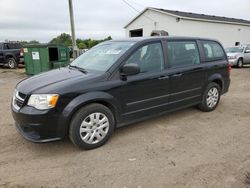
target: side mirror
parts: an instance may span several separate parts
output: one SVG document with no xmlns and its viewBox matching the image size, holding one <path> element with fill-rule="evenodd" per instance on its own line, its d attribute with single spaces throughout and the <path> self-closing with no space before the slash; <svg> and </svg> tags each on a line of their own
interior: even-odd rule
<svg viewBox="0 0 250 188">
<path fill-rule="evenodd" d="M 250 53 L 250 50 L 245 50 L 245 53 Z"/>
<path fill-rule="evenodd" d="M 120 70 L 122 76 L 135 75 L 139 73 L 140 73 L 140 68 L 138 64 L 132 63 L 130 64 L 126 64 L 121 68 L 121 72 Z"/>
</svg>

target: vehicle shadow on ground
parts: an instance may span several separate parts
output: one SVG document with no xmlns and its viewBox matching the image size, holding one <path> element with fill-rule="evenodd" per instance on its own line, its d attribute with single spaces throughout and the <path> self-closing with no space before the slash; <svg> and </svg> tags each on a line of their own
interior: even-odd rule
<svg viewBox="0 0 250 188">
<path fill-rule="evenodd" d="M 245 65 L 241 68 L 236 67 L 232 67 L 233 71 L 235 69 L 239 69 L 237 70 L 242 69 L 246 69 L 250 68 L 250 65 Z"/>
<path fill-rule="evenodd" d="M 25 141 L 25 145 L 28 147 L 26 148 L 33 151 L 31 152 L 47 155 L 50 150 L 49 155 L 58 156 L 63 155 L 66 153 L 72 153 L 87 152 L 91 151 L 93 152 L 102 150 L 102 151 L 114 149 L 118 142 L 122 140 L 122 142 L 127 143 L 129 138 L 128 135 L 132 134 L 130 133 L 136 134 L 140 134 L 141 130 L 146 130 L 155 129 L 156 124 L 160 123 L 167 127 L 169 125 L 171 125 L 171 120 L 180 118 L 181 117 L 186 116 L 190 116 L 198 113 L 202 113 L 194 107 L 193 107 L 181 110 L 175 112 L 152 118 L 140 122 L 127 125 L 120 128 L 117 128 L 114 133 L 106 144 L 98 148 L 91 150 L 82 150 L 72 144 L 68 137 L 63 140 L 54 142 L 36 144 L 38 143 L 32 143 L 28 141 Z"/>
<path fill-rule="evenodd" d="M 25 69 L 25 65 L 22 65 L 20 63 L 16 69 L 10 69 L 9 67 L 5 66 L 1 66 L 0 69 L 5 69 L 6 71 L 6 69 L 11 71 L 21 69 Z"/>
</svg>

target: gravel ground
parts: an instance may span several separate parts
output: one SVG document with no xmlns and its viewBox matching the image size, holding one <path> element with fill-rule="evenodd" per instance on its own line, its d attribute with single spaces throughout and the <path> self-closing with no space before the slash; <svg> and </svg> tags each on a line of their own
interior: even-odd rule
<svg viewBox="0 0 250 188">
<path fill-rule="evenodd" d="M 193 108 L 182 110 L 177 112 L 118 129 L 107 144 L 97 149 L 88 151 L 80 151 L 67 140 L 44 144 L 34 144 L 23 139 L 15 130 L 14 123 L 10 110 L 11 96 L 16 83 L 25 77 L 22 69 L 14 70 L 0 69 L 0 183 L 0 187 L 108 187 L 123 188 L 166 187 L 214 187 L 223 188 L 233 187 L 238 188 L 249 187 L 246 176 L 250 169 L 250 66 L 242 69 L 233 69 L 231 77 L 232 81 L 229 93 L 221 98 L 221 103 L 215 111 L 209 113 L 205 113 Z"/>
</svg>

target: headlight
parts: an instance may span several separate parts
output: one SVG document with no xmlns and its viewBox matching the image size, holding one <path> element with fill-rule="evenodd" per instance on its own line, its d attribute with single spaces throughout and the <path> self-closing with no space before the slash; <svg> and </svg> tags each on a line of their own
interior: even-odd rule
<svg viewBox="0 0 250 188">
<path fill-rule="evenodd" d="M 48 109 L 55 107 L 56 104 L 59 97 L 59 95 L 55 94 L 32 94 L 29 99 L 28 104 L 28 105 L 33 107 L 39 110 L 43 110 Z"/>
<path fill-rule="evenodd" d="M 236 59 L 238 57 L 234 56 L 230 56 L 227 58 L 232 59 Z"/>
</svg>

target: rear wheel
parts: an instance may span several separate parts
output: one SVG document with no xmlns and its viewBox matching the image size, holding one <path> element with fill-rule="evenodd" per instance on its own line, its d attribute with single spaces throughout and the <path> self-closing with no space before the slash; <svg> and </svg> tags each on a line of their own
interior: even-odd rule
<svg viewBox="0 0 250 188">
<path fill-rule="evenodd" d="M 95 103 L 86 106 L 80 109 L 74 116 L 71 122 L 69 132 L 69 136 L 71 141 L 77 146 L 82 149 L 91 149 L 96 148 L 103 145 L 109 139 L 112 134 L 114 130 L 115 124 L 114 118 L 112 112 L 107 107 L 100 104 Z"/>
<path fill-rule="evenodd" d="M 244 67 L 243 66 L 243 60 L 241 59 L 239 59 L 237 63 L 237 67 L 240 68 Z"/>
<path fill-rule="evenodd" d="M 217 106 L 220 100 L 221 90 L 220 86 L 216 83 L 212 82 L 213 83 L 208 84 L 207 88 L 206 88 L 204 93 L 202 97 L 202 101 L 198 107 L 199 107 L 199 109 L 205 112 L 213 111 Z"/>
<path fill-rule="evenodd" d="M 17 68 L 17 63 L 15 59 L 13 58 L 8 58 L 7 61 L 7 65 L 10 69 L 14 69 Z"/>
</svg>

